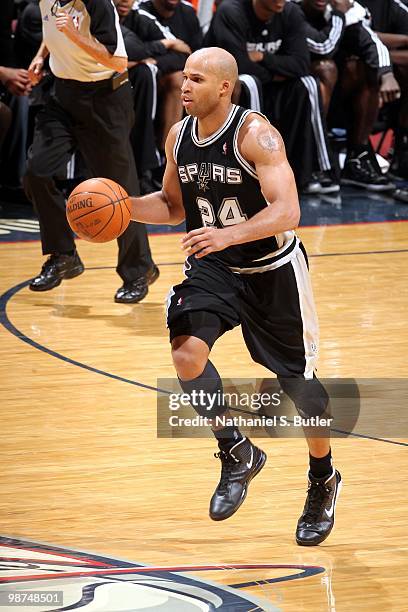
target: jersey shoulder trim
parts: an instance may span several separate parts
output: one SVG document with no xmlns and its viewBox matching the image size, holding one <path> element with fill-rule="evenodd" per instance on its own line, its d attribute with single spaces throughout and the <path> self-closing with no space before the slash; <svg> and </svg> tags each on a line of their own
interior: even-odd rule
<svg viewBox="0 0 408 612">
<path fill-rule="evenodd" d="M 178 163 L 177 160 L 178 153 L 183 136 L 189 120 L 191 116 L 186 116 L 182 121 L 178 134 L 176 138 L 175 143 L 173 149 L 173 157 L 176 164 Z"/>
</svg>

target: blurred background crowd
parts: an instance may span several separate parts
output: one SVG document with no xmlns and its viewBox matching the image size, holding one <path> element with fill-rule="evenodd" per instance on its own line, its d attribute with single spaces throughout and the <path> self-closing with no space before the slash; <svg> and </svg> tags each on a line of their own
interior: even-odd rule
<svg viewBox="0 0 408 612">
<path fill-rule="evenodd" d="M 402 201 L 408 201 L 408 193 L 399 182 L 408 179 L 408 0 L 224 0 L 214 3 L 208 0 L 193 4 L 182 0 L 113 0 L 117 10 L 128 56 L 129 79 L 132 85 L 135 122 L 130 136 L 142 194 L 160 189 L 164 160 L 164 143 L 170 127 L 183 116 L 180 94 L 183 66 L 189 54 L 204 46 L 220 46 L 231 52 L 237 60 L 240 78 L 234 93 L 234 102 L 263 113 L 281 130 L 299 190 L 306 194 L 337 193 L 344 184 L 375 192 L 385 192 Z M 28 69 L 42 42 L 42 19 L 38 0 L 2 0 L 0 30 L 0 195 L 2 201 L 24 200 L 23 182 L 28 151 L 32 142 L 36 117 L 53 92 L 53 75 L 45 66 L 46 76 L 34 87 L 30 81 Z M 73 150 L 71 159 L 58 178 L 69 183 L 88 176 L 86 165 L 77 151 Z"/>
</svg>

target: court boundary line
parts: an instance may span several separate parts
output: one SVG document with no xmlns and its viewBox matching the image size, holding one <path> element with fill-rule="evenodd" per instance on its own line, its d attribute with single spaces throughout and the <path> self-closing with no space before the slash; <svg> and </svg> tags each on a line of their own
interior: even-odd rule
<svg viewBox="0 0 408 612">
<path fill-rule="evenodd" d="M 75 360 L 42 345 L 19 330 L 10 320 L 7 313 L 7 306 L 12 297 L 29 284 L 31 278 L 16 285 L 0 295 L 0 324 L 10 333 L 15 337 L 36 349 L 55 358 L 90 372 L 104 376 L 108 378 L 136 386 L 140 388 L 156 392 L 169 393 L 165 390 L 120 376 L 100 369 Z M 402 446 L 408 446 L 408 443 L 355 433 L 353 432 L 347 432 L 349 436 L 372 440 Z M 87 270 L 111 269 L 111 267 L 94 267 Z M 179 265 L 169 263 L 166 265 Z"/>
<path fill-rule="evenodd" d="M 369 251 L 353 252 L 323 253 L 307 254 L 308 259 L 324 257 L 331 257 L 354 256 L 360 256 L 378 254 L 391 254 L 408 253 L 408 249 L 397 249 L 395 250 L 387 250 Z M 185 260 L 174 262 L 160 262 L 155 265 L 160 266 L 176 266 L 174 265 L 184 266 Z M 86 267 L 85 270 L 106 270 L 108 269 L 113 270 L 117 268 L 114 266 L 95 266 L 91 267 Z"/>
<path fill-rule="evenodd" d="M 296 229 L 299 233 L 304 229 L 309 229 L 337 227 L 343 227 L 343 228 L 355 226 L 361 226 L 394 223 L 407 223 L 408 219 L 388 219 L 390 220 L 366 221 L 361 221 L 346 223 L 325 224 L 313 225 L 300 225 Z M 160 236 L 183 235 L 187 232 L 179 230 L 181 231 L 155 232 L 148 232 L 148 237 Z M 37 239 L 0 241 L 0 246 L 4 245 L 24 243 L 36 243 L 41 242 L 40 238 Z M 80 242 L 84 242 L 78 236 L 75 240 Z"/>
</svg>

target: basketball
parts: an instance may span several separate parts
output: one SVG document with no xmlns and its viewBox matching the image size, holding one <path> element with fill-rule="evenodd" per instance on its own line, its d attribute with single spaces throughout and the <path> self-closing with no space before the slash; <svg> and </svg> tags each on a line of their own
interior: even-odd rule
<svg viewBox="0 0 408 612">
<path fill-rule="evenodd" d="M 81 183 L 73 190 L 68 199 L 66 208 L 67 220 L 72 230 L 80 237 L 88 241 L 100 243 L 113 240 L 121 235 L 128 227 L 131 217 L 131 205 L 129 197 L 125 190 L 114 181 L 106 178 L 92 178 Z"/>
</svg>

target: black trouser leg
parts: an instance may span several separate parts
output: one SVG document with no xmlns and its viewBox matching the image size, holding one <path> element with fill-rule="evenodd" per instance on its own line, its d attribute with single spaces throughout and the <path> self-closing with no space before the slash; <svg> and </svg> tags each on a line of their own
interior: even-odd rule
<svg viewBox="0 0 408 612">
<path fill-rule="evenodd" d="M 307 184 L 310 180 L 312 172 L 319 166 L 321 170 L 329 170 L 333 168 L 333 158 L 328 145 L 324 119 L 319 101 L 319 93 L 317 83 L 314 77 L 305 77 L 301 79 L 289 80 L 282 83 L 274 82 L 264 86 L 264 101 L 266 114 L 281 132 L 285 145 L 288 159 L 295 175 L 297 185 L 301 187 Z"/>
<path fill-rule="evenodd" d="M 129 136 L 133 122 L 133 113 L 131 89 L 129 84 L 121 86 L 117 91 L 98 90 L 93 94 L 88 108 L 81 111 L 86 114 L 87 124 L 86 130 L 81 124 L 74 130 L 82 154 L 93 176 L 102 176 L 115 181 L 122 185 L 130 195 L 139 195 L 139 186 L 135 164 Z M 119 249 L 117 271 L 119 275 L 125 283 L 133 280 L 147 272 L 153 266 L 145 225 L 131 222 L 128 228 L 118 240 Z M 70 92 L 69 98 L 73 96 L 75 92 Z"/>
<path fill-rule="evenodd" d="M 74 148 L 74 141 L 72 133 L 72 124 L 68 115 L 52 98 L 44 108 L 37 114 L 33 143 L 30 149 L 27 164 L 27 171 L 23 181 L 25 192 L 27 196 L 33 204 L 39 219 L 43 254 L 66 252 L 75 248 L 74 239 L 66 218 L 64 194 L 56 187 L 55 176 L 66 174 L 66 166 Z"/>
<path fill-rule="evenodd" d="M 134 67 L 130 72 L 130 77 L 133 88 L 133 100 L 135 116 L 135 122 L 131 134 L 131 141 L 136 163 L 137 169 L 140 174 L 147 170 L 151 170 L 158 167 L 160 164 L 159 154 L 155 142 L 154 118 L 156 114 L 157 98 L 157 83 L 156 78 L 157 68 L 153 65 L 141 64 Z"/>
</svg>

